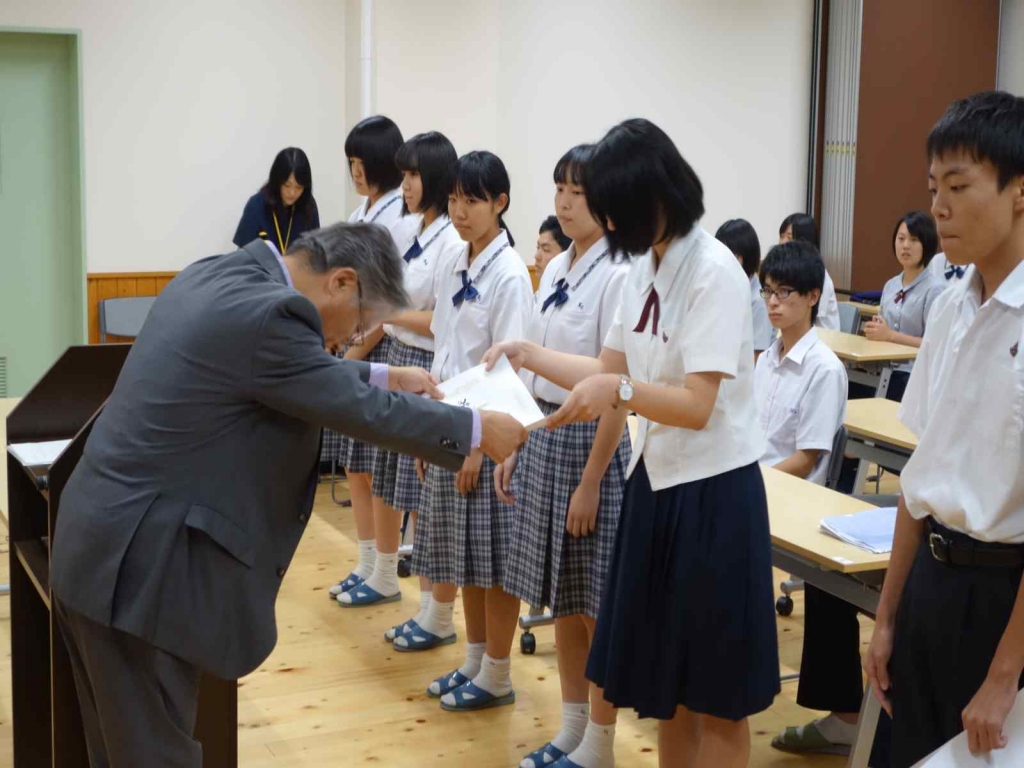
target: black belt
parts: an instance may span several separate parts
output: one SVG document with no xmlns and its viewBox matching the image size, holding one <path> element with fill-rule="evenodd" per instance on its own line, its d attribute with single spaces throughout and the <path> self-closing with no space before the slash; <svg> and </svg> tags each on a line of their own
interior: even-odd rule
<svg viewBox="0 0 1024 768">
<path fill-rule="evenodd" d="M 1024 566 L 1024 545 L 991 543 L 981 542 L 965 534 L 954 531 L 939 523 L 932 516 L 926 519 L 926 542 L 933 558 L 941 563 L 958 566 L 981 567 L 1003 567 L 1010 568 Z"/>
</svg>

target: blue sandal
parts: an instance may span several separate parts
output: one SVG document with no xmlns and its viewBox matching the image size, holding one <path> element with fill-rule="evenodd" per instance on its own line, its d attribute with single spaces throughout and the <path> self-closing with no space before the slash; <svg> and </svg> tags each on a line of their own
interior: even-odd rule
<svg viewBox="0 0 1024 768">
<path fill-rule="evenodd" d="M 403 634 L 397 635 L 394 641 L 394 649 L 399 652 L 417 652 L 429 650 L 438 647 L 455 643 L 458 636 L 453 632 L 450 636 L 442 638 L 421 628 L 416 622 L 411 621 L 406 624 L 410 628 Z"/>
<path fill-rule="evenodd" d="M 363 607 L 401 601 L 402 596 L 400 591 L 390 596 L 385 596 L 370 587 L 364 582 L 356 587 L 337 596 L 338 603 L 343 607 Z"/>
<path fill-rule="evenodd" d="M 427 695 L 432 698 L 439 698 L 466 683 L 471 681 L 459 671 L 455 671 L 445 675 L 433 681 L 427 690 Z"/>
<path fill-rule="evenodd" d="M 550 742 L 543 747 L 527 755 L 520 763 L 520 768 L 527 766 L 527 760 L 532 768 L 546 768 L 551 767 L 567 754 L 554 746 Z"/>
<path fill-rule="evenodd" d="M 412 626 L 416 625 L 415 619 L 409 619 L 409 620 L 398 625 L 393 626 L 384 633 L 384 638 L 386 642 L 393 643 L 397 637 L 408 633 Z"/>
<path fill-rule="evenodd" d="M 357 575 L 353 572 L 343 580 L 329 589 L 329 596 L 333 599 L 339 595 L 347 592 L 362 584 L 365 580 Z"/>
<path fill-rule="evenodd" d="M 570 760 L 568 755 L 565 755 L 553 764 L 550 768 L 580 768 L 582 767 Z"/>
<path fill-rule="evenodd" d="M 470 681 L 442 696 L 441 703 L 442 709 L 453 712 L 465 712 L 476 711 L 513 704 L 516 698 L 514 690 L 503 696 L 496 696 L 476 686 L 474 682 Z"/>
</svg>

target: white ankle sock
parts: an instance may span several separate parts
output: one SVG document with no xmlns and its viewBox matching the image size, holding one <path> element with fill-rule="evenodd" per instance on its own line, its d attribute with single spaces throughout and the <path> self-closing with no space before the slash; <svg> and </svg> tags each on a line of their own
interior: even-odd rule
<svg viewBox="0 0 1024 768">
<path fill-rule="evenodd" d="M 397 573 L 398 553 L 383 553 L 376 551 L 373 573 L 366 581 L 366 585 L 385 596 L 392 596 L 400 591 Z"/>
<path fill-rule="evenodd" d="M 431 600 L 427 615 L 424 620 L 418 623 L 421 629 L 442 638 L 447 638 L 454 633 L 453 613 L 455 605 L 454 601 L 447 603 Z M 396 637 L 395 642 L 399 647 L 405 647 L 409 644 L 406 637 Z M 416 633 L 410 637 L 415 637 Z"/>
<path fill-rule="evenodd" d="M 834 714 L 831 714 L 814 722 L 820 732 L 826 739 L 834 744 L 852 745 L 856 737 L 857 729 L 857 724 L 849 724 L 839 718 Z"/>
<path fill-rule="evenodd" d="M 369 578 L 373 573 L 376 556 L 376 544 L 374 539 L 358 540 L 358 564 L 353 572 L 361 578 L 365 580 Z"/>
<path fill-rule="evenodd" d="M 572 752 L 579 747 L 584 737 L 589 720 L 590 707 L 588 703 L 562 703 L 562 727 L 559 733 L 549 742 L 556 748 L 567 754 Z M 526 768 L 541 768 L 539 766 Z"/>
<path fill-rule="evenodd" d="M 485 653 L 482 658 L 479 673 L 472 679 L 475 685 L 485 691 L 499 697 L 508 695 L 513 689 L 510 673 L 510 656 L 503 659 L 494 659 Z"/>
<path fill-rule="evenodd" d="M 432 599 L 432 593 L 428 591 L 420 591 L 420 605 L 419 612 L 411 619 L 420 625 L 426 618 L 428 614 Z"/>
<path fill-rule="evenodd" d="M 486 647 L 486 642 L 482 643 L 467 643 L 466 650 L 466 659 L 464 663 L 458 670 L 462 675 L 471 680 L 473 680 L 480 672 L 482 660 L 484 656 Z"/>
<path fill-rule="evenodd" d="M 614 768 L 614 747 L 615 725 L 599 725 L 590 720 L 587 725 L 583 739 L 578 748 L 570 754 L 570 760 L 583 768 Z"/>
</svg>

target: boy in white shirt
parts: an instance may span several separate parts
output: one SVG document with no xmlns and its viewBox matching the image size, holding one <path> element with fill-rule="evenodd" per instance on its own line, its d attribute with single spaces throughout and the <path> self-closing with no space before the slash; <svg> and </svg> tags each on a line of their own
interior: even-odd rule
<svg viewBox="0 0 1024 768">
<path fill-rule="evenodd" d="M 1016 699 L 1024 666 L 1024 596 L 1020 588 L 1024 557 L 1024 355 L 1019 354 L 1024 320 L 1024 100 L 1002 92 L 984 92 L 953 103 L 928 136 L 932 209 L 947 259 L 953 265 L 973 264 L 959 281 L 935 301 L 899 416 L 920 441 L 904 471 L 893 549 L 865 667 L 876 695 L 892 716 L 892 766 L 910 766 L 966 728 L 971 751 L 982 754 L 1006 746 L 1005 721 Z"/>
</svg>

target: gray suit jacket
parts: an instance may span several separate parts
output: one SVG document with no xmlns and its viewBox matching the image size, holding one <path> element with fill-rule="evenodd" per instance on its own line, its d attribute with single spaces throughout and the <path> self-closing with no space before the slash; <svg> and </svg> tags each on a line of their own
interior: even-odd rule
<svg viewBox="0 0 1024 768">
<path fill-rule="evenodd" d="M 317 484 L 321 426 L 454 470 L 460 468 L 472 440 L 472 413 L 415 396 L 393 393 L 368 385 L 369 365 L 339 360 L 325 351 L 320 316 L 312 303 L 288 286 L 276 257 L 260 240 L 235 253 L 203 260 L 184 270 L 160 295 L 131 351 L 107 405 L 95 425 L 78 466 L 64 490 L 52 545 L 51 586 L 62 603 L 96 622 L 122 630 L 229 680 L 251 672 L 269 655 L 276 642 L 275 603 L 280 584 L 308 521 Z"/>
</svg>

